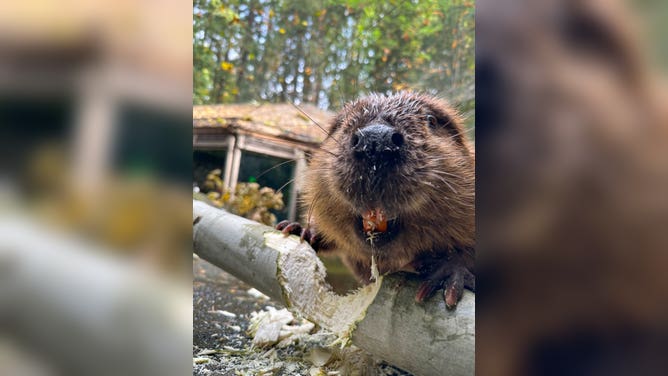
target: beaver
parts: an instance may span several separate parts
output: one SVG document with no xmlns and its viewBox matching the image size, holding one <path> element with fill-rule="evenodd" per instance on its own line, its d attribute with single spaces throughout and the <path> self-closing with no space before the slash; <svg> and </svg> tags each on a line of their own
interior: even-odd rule
<svg viewBox="0 0 668 376">
<path fill-rule="evenodd" d="M 421 302 L 443 287 L 446 307 L 454 309 L 465 288 L 475 291 L 474 262 L 475 244 L 475 156 L 457 113 L 443 100 L 425 93 L 400 92 L 389 95 L 373 94 L 347 103 L 335 117 L 321 148 L 313 154 L 306 174 L 302 200 L 307 217 L 305 226 L 295 222 L 283 221 L 276 226 L 286 235 L 296 234 L 311 244 L 316 252 L 336 253 L 362 283 L 372 282 L 372 262 L 376 263 L 378 272 L 383 275 L 400 271 L 417 273 L 424 279 L 416 295 L 416 301 Z"/>
</svg>

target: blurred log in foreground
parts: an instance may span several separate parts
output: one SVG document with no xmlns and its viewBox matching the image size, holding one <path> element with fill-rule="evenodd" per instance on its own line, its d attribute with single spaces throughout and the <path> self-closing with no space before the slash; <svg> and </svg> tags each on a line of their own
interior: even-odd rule
<svg viewBox="0 0 668 376">
<path fill-rule="evenodd" d="M 26 217 L 0 214 L 0 375 L 23 374 L 16 367 L 44 370 L 36 374 L 101 375 L 182 375 L 190 369 L 190 350 L 192 346 L 192 322 L 191 299 L 186 281 L 168 280 L 149 271 L 143 267 L 112 256 L 113 251 L 56 231 Z M 6 345 L 16 349 L 8 353 Z M 27 358 L 12 355 L 15 351 Z"/>
</svg>

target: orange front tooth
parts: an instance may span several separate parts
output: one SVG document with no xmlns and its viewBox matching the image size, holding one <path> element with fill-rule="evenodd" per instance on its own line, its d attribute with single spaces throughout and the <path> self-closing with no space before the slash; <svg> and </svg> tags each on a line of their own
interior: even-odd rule
<svg viewBox="0 0 668 376">
<path fill-rule="evenodd" d="M 387 230 L 387 220 L 384 212 L 380 209 L 379 210 L 378 208 L 375 222 L 376 228 L 377 232 L 386 232 Z"/>
<path fill-rule="evenodd" d="M 363 230 L 366 232 L 370 232 L 375 230 L 375 213 L 373 210 L 369 210 L 364 212 L 362 217 L 363 219 Z"/>
<path fill-rule="evenodd" d="M 363 220 L 363 228 L 365 232 L 387 232 L 387 220 L 384 211 L 381 209 L 372 209 L 364 212 L 362 216 Z"/>
</svg>

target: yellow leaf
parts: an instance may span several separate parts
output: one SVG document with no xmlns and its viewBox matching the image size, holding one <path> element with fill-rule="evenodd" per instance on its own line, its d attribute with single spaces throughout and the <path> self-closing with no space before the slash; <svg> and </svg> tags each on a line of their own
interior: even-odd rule
<svg viewBox="0 0 668 376">
<path fill-rule="evenodd" d="M 306 27 L 308 24 L 308 22 L 304 20 L 301 24 L 302 24 L 302 26 Z"/>
<path fill-rule="evenodd" d="M 222 62 L 220 65 L 222 70 L 227 71 L 231 71 L 233 69 L 234 65 L 232 63 L 226 62 Z"/>
<path fill-rule="evenodd" d="M 393 83 L 392 86 L 394 90 L 399 91 L 408 89 L 409 87 L 408 85 L 401 83 Z"/>
<path fill-rule="evenodd" d="M 280 28 L 279 31 L 280 34 L 285 34 L 286 32 L 287 31 L 283 28 Z"/>
</svg>

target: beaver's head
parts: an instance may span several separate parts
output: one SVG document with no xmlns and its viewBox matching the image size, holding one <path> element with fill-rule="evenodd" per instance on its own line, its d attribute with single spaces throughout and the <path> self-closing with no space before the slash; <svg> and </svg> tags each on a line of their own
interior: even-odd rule
<svg viewBox="0 0 668 376">
<path fill-rule="evenodd" d="M 335 193 L 339 195 L 359 217 L 357 226 L 363 236 L 378 235 L 380 241 L 390 239 L 401 221 L 415 221 L 434 215 L 434 211 L 462 210 L 456 203 L 462 199 L 461 195 L 473 191 L 473 156 L 456 113 L 443 100 L 424 94 L 404 92 L 387 96 L 371 95 L 354 101 L 344 106 L 335 119 L 328 138 L 323 144 L 325 162 L 322 167 L 326 167 L 325 181 Z"/>
</svg>

